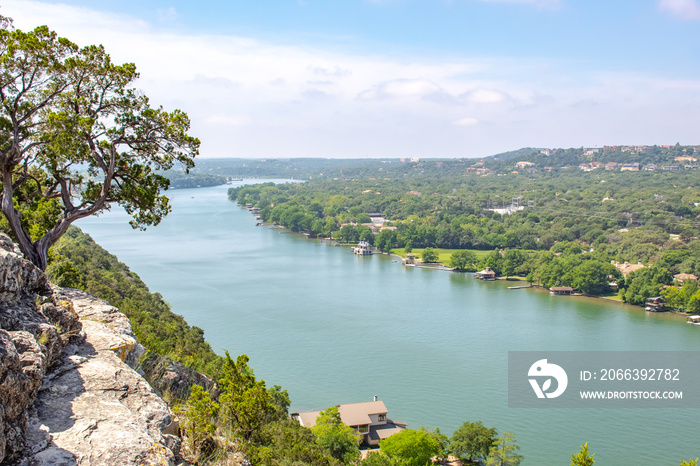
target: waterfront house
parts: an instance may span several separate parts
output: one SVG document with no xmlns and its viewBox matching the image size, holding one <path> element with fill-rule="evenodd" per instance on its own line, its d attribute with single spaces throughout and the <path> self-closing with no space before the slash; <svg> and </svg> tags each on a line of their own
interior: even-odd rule
<svg viewBox="0 0 700 466">
<path fill-rule="evenodd" d="M 407 428 L 407 424 L 389 419 L 387 416 L 388 412 L 384 403 L 375 396 L 374 401 L 336 405 L 342 422 L 352 428 L 356 434 L 360 435 L 363 442 L 371 446 L 377 446 L 381 440 L 386 438 Z M 309 428 L 314 426 L 321 411 L 311 411 L 307 412 L 292 413 L 291 417 L 296 420 L 303 426 Z"/>
<path fill-rule="evenodd" d="M 563 287 L 551 287 L 550 290 L 550 295 L 571 295 L 574 293 L 574 289 L 571 287 L 565 286 L 561 286 Z"/>
<path fill-rule="evenodd" d="M 659 297 L 651 297 L 647 299 L 646 304 L 645 310 L 651 312 L 662 312 L 666 310 L 663 297 L 657 296 Z"/>
<path fill-rule="evenodd" d="M 368 242 L 364 241 L 360 241 L 354 248 L 353 246 L 353 253 L 359 255 L 371 255 L 372 253 L 372 247 Z"/>
<path fill-rule="evenodd" d="M 415 257 L 412 253 L 408 253 L 405 258 L 402 259 L 403 264 L 406 265 L 415 265 Z"/>
<path fill-rule="evenodd" d="M 483 270 L 475 273 L 475 278 L 483 280 L 495 280 L 496 278 L 496 273 L 489 267 L 487 267 Z"/>
</svg>

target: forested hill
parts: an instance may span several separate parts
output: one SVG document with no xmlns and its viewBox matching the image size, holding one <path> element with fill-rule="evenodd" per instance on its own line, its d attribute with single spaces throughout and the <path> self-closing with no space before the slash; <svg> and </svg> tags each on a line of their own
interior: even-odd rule
<svg viewBox="0 0 700 466">
<path fill-rule="evenodd" d="M 198 160 L 194 173 L 201 174 L 213 174 L 234 178 L 286 178 L 303 180 L 320 179 L 405 178 L 439 177 L 464 174 L 466 170 L 487 170 L 496 174 L 503 174 L 520 169 L 555 171 L 577 169 L 583 164 L 605 165 L 610 162 L 621 164 L 638 164 L 638 170 L 646 168 L 662 171 L 667 167 L 675 167 L 680 170 L 695 166 L 700 146 L 608 146 L 601 148 L 540 149 L 525 148 L 481 158 L 442 159 L 438 158 L 422 159 L 408 156 L 404 158 L 340 159 L 305 158 L 277 159 L 239 159 L 227 158 Z M 528 162 L 533 165 L 523 164 L 518 167 L 518 162 Z M 613 167 L 618 171 L 622 167 Z"/>
</svg>

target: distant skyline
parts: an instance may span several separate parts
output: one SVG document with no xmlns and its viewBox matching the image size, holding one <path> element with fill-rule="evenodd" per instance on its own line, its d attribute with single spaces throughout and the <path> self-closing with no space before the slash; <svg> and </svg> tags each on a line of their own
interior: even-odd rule
<svg viewBox="0 0 700 466">
<path fill-rule="evenodd" d="M 202 139 L 201 157 L 422 157 L 480 157 L 525 147 L 591 147 L 609 145 L 700 144 L 700 0 L 381 0 L 151 1 L 117 0 L 1 1 L 0 14 L 13 18 L 16 27 L 25 30 L 45 24 L 79 45 L 102 43 L 115 62 L 135 62 L 141 77 L 134 85 L 144 91 L 154 105 L 185 110 L 192 120 L 191 134 Z"/>
</svg>

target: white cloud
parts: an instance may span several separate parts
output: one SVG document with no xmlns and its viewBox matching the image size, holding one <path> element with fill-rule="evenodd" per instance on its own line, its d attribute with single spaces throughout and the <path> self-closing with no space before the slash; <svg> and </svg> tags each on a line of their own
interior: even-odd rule
<svg viewBox="0 0 700 466">
<path fill-rule="evenodd" d="M 243 115 L 235 115 L 215 114 L 210 116 L 205 119 L 206 122 L 211 124 L 227 126 L 241 126 L 246 125 L 251 123 L 251 119 L 247 116 Z"/>
<path fill-rule="evenodd" d="M 365 54 L 333 51 L 321 44 L 272 43 L 233 35 L 177 34 L 133 17 L 102 13 L 85 8 L 26 0 L 2 0 L 2 14 L 14 18 L 16 26 L 25 30 L 44 23 L 79 44 L 103 43 L 115 62 L 135 62 L 142 77 L 135 83 L 157 105 L 185 110 L 192 119 L 192 135 L 202 139 L 202 156 L 276 157 L 299 156 L 346 157 L 424 155 L 450 157 L 485 155 L 526 146 L 572 146 L 628 143 L 697 143 L 697 123 L 700 119 L 700 79 L 675 80 L 670 69 L 668 78 L 647 78 L 641 73 L 604 74 L 589 64 L 577 67 L 566 61 L 525 58 L 487 58 L 383 55 L 380 50 Z M 476 127 L 465 141 L 465 127 Z"/>
<path fill-rule="evenodd" d="M 392 81 L 380 83 L 369 89 L 364 90 L 358 94 L 358 98 L 362 100 L 372 100 L 390 98 L 410 98 L 415 97 L 419 98 L 437 95 L 444 93 L 444 91 L 441 87 L 427 79 L 398 79 Z"/>
<path fill-rule="evenodd" d="M 464 94 L 464 98 L 469 102 L 474 103 L 500 103 L 506 101 L 507 95 L 501 92 L 492 90 L 484 89 L 475 89 Z"/>
<path fill-rule="evenodd" d="M 459 119 L 452 122 L 453 125 L 458 126 L 474 126 L 478 124 L 479 120 L 475 118 L 471 117 L 466 117 Z"/>
<path fill-rule="evenodd" d="M 696 20 L 700 19 L 700 5 L 697 0 L 658 0 L 658 5 L 661 10 L 666 12 L 679 19 L 686 20 Z"/>
</svg>

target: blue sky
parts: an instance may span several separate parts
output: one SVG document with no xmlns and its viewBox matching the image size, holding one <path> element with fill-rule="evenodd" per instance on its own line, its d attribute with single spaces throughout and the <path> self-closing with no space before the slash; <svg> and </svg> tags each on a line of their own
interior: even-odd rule
<svg viewBox="0 0 700 466">
<path fill-rule="evenodd" d="M 103 43 L 115 61 L 134 61 L 142 74 L 137 84 L 157 104 L 185 110 L 193 120 L 192 133 L 202 139 L 202 156 L 271 157 L 476 157 L 527 146 L 546 147 L 599 146 L 609 144 L 700 144 L 700 2 L 696 0 L 350 0 L 182 1 L 82 0 L 53 1 L 3 0 L 0 13 L 13 18 L 17 27 L 25 30 L 44 23 L 79 44 Z"/>
</svg>

